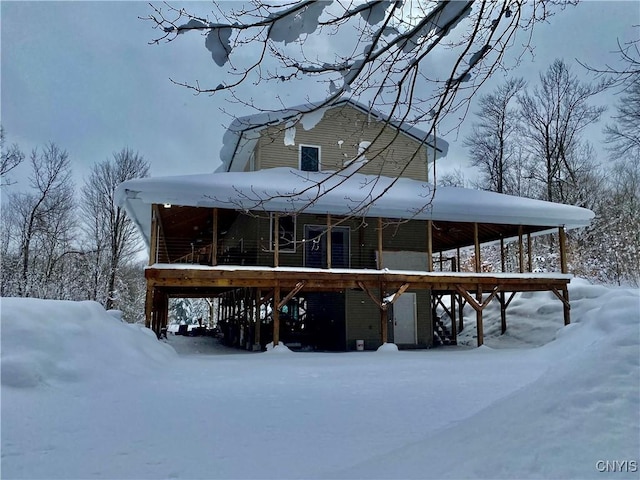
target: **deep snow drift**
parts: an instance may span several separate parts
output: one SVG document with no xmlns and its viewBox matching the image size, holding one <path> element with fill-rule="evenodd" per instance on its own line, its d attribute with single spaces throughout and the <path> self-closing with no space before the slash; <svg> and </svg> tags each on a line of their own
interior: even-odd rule
<svg viewBox="0 0 640 480">
<path fill-rule="evenodd" d="M 169 343 L 160 342 L 146 329 L 122 323 L 95 303 L 48 301 L 32 299 L 2 299 L 2 478 L 590 478 L 603 477 L 602 470 L 616 471 L 614 478 L 638 478 L 640 443 L 640 296 L 637 289 L 610 289 L 574 279 L 570 286 L 573 324 L 562 328 L 562 305 L 547 293 L 520 295 L 509 310 L 509 334 L 493 335 L 497 315 L 486 314 L 487 346 L 479 348 L 460 346 L 421 351 L 329 353 L 244 353 L 212 355 L 221 348 L 202 338 L 187 348 L 188 338 L 169 336 Z M 462 338 L 472 341 L 474 322 L 468 318 Z"/>
</svg>

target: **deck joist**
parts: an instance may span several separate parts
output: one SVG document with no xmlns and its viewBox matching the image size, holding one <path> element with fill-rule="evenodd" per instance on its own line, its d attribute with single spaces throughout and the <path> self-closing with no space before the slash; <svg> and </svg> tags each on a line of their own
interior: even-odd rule
<svg viewBox="0 0 640 480">
<path fill-rule="evenodd" d="M 151 266 L 146 269 L 145 275 L 149 286 L 168 290 L 188 288 L 209 289 L 248 288 L 272 288 L 277 285 L 281 288 L 295 288 L 302 280 L 306 291 L 336 291 L 359 288 L 363 284 L 374 289 L 382 285 L 389 290 L 397 289 L 408 283 L 412 290 L 426 289 L 441 292 L 459 291 L 461 289 L 474 292 L 480 288 L 487 293 L 495 290 L 507 292 L 548 291 L 565 288 L 572 276 L 565 274 L 515 274 L 424 272 L 408 272 L 381 270 L 324 270 L 298 269 L 282 267 L 272 268 L 263 267 L 238 269 L 223 267 L 174 268 L 170 266 Z"/>
</svg>

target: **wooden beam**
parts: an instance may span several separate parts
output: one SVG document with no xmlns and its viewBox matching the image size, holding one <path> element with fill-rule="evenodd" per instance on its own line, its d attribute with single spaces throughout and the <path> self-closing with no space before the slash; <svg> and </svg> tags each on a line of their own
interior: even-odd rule
<svg viewBox="0 0 640 480">
<path fill-rule="evenodd" d="M 261 347 L 261 295 L 261 291 L 258 287 L 254 291 L 254 306 L 255 304 L 254 315 L 255 328 L 254 339 L 254 345 L 260 345 L 260 349 Z"/>
<path fill-rule="evenodd" d="M 381 284 L 379 289 L 381 309 L 380 310 L 381 332 L 381 340 L 382 344 L 387 343 L 388 339 L 388 312 L 387 305 L 384 303 L 385 289 L 383 284 Z"/>
<path fill-rule="evenodd" d="M 158 244 L 159 215 L 159 211 L 158 207 L 155 203 L 152 207 L 152 220 L 151 224 L 150 249 L 149 260 L 148 265 L 152 265 L 157 262 Z"/>
<path fill-rule="evenodd" d="M 560 253 L 561 273 L 568 273 L 567 263 L 566 246 L 566 238 L 565 231 L 564 227 L 559 227 L 559 235 Z"/>
<path fill-rule="evenodd" d="M 357 281 L 357 285 L 365 292 L 378 307 L 379 309 L 383 310 L 387 308 L 385 304 L 369 290 L 369 289 L 363 282 L 359 281 Z"/>
<path fill-rule="evenodd" d="M 302 281 L 297 283 L 293 290 L 288 294 L 280 301 L 278 305 L 278 309 L 281 309 L 290 300 L 305 286 L 306 282 L 307 281 Z"/>
<path fill-rule="evenodd" d="M 527 247 L 528 263 L 528 267 L 527 271 L 532 273 L 533 269 L 532 248 L 532 244 L 531 233 L 527 233 Z"/>
<path fill-rule="evenodd" d="M 475 259 L 475 272 L 480 274 L 481 270 L 480 247 L 479 239 L 478 224 L 474 222 L 474 237 Z"/>
<path fill-rule="evenodd" d="M 561 289 L 561 293 L 555 286 L 551 286 L 551 291 L 555 294 L 558 299 L 562 301 L 563 305 L 563 310 L 564 322 L 565 326 L 570 324 L 570 311 L 571 307 L 569 299 L 568 289 L 566 285 Z"/>
<path fill-rule="evenodd" d="M 384 269 L 383 256 L 383 241 L 382 218 L 378 217 L 378 222 L 377 240 L 378 244 L 377 248 L 378 254 L 378 269 Z"/>
<path fill-rule="evenodd" d="M 520 273 L 524 273 L 524 261 L 523 240 L 523 228 L 521 224 L 518 229 L 518 233 L 519 253 L 519 271 Z"/>
<path fill-rule="evenodd" d="M 382 301 L 384 302 L 382 303 L 386 305 L 395 303 L 402 294 L 409 288 L 410 284 L 411 283 L 405 283 L 393 294 L 393 298 L 394 299 L 389 302 Z"/>
<path fill-rule="evenodd" d="M 502 236 L 500 239 L 500 250 L 501 268 L 501 272 L 505 274 L 506 266 L 506 262 L 504 252 L 504 239 Z"/>
<path fill-rule="evenodd" d="M 562 289 L 564 299 L 563 300 L 563 309 L 564 325 L 566 326 L 570 324 L 570 311 L 571 307 L 569 298 L 568 287 L 564 286 Z"/>
<path fill-rule="evenodd" d="M 153 307 L 153 288 L 147 283 L 146 289 L 145 304 L 145 327 L 149 328 L 151 327 L 151 323 Z"/>
<path fill-rule="evenodd" d="M 273 244 L 274 252 L 273 259 L 274 267 L 278 267 L 279 265 L 279 213 L 272 213 L 273 217 L 273 231 L 272 235 L 274 236 L 274 246 Z"/>
<path fill-rule="evenodd" d="M 332 228 L 331 215 L 327 213 L 326 223 L 327 221 L 327 231 L 326 233 L 327 237 L 326 244 L 327 254 L 326 252 L 327 258 L 327 268 L 330 269 L 332 268 Z"/>
<path fill-rule="evenodd" d="M 280 304 L 280 288 L 278 284 L 274 289 L 273 306 L 272 310 L 273 322 L 273 346 L 275 347 L 279 345 L 280 324 L 279 311 L 278 305 Z"/>
<path fill-rule="evenodd" d="M 211 265 L 215 267 L 218 263 L 217 258 L 218 260 L 218 209 L 213 207 L 212 218 L 212 224 L 213 232 L 212 237 L 211 260 Z"/>
<path fill-rule="evenodd" d="M 432 272 L 433 270 L 433 245 L 432 230 L 433 224 L 432 220 L 428 220 L 427 223 L 427 271 Z"/>
<path fill-rule="evenodd" d="M 502 286 L 498 285 L 499 286 L 494 287 L 491 293 L 484 301 L 475 299 L 466 291 L 461 286 L 456 286 L 456 290 L 463 296 L 476 312 L 484 310 L 488 305 L 496 296 L 501 290 Z M 482 294 L 482 285 L 478 283 L 478 289 Z"/>
<path fill-rule="evenodd" d="M 482 346 L 484 342 L 483 325 L 483 315 L 482 308 L 476 310 L 477 335 L 477 345 L 478 347 Z M 482 302 L 482 286 L 478 285 L 476 296 L 476 301 L 481 304 Z"/>
</svg>

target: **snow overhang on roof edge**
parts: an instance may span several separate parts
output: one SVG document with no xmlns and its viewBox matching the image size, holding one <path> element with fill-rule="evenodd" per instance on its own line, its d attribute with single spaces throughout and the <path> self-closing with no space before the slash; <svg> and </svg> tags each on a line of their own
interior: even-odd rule
<svg viewBox="0 0 640 480">
<path fill-rule="evenodd" d="M 115 200 L 135 222 L 148 243 L 152 204 L 171 204 L 185 206 L 224 208 L 238 210 L 258 210 L 291 213 L 301 211 L 308 213 L 392 218 L 522 225 L 575 228 L 588 226 L 594 217 L 594 212 L 584 208 L 483 191 L 452 187 L 438 187 L 434 196 L 431 184 L 406 178 L 379 177 L 354 173 L 348 176 L 341 172 L 305 172 L 282 167 L 252 172 L 226 172 L 196 175 L 135 179 L 125 182 L 117 188 Z"/>
</svg>

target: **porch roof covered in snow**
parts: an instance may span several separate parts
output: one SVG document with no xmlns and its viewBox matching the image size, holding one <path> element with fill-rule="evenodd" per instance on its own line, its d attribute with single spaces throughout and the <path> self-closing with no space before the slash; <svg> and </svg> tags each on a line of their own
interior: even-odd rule
<svg viewBox="0 0 640 480">
<path fill-rule="evenodd" d="M 140 229 L 147 244 L 150 238 L 152 204 L 188 207 L 204 207 L 201 214 L 207 216 L 205 208 L 217 208 L 238 211 L 326 214 L 334 216 L 379 217 L 390 219 L 407 220 L 433 220 L 433 250 L 440 251 L 474 244 L 474 223 L 479 224 L 478 236 L 481 243 L 514 237 L 521 233 L 555 231 L 557 227 L 572 228 L 587 226 L 594 216 L 593 212 L 583 208 L 477 190 L 452 187 L 436 187 L 414 179 L 373 176 L 346 171 L 336 172 L 304 172 L 287 168 L 274 168 L 253 172 L 223 172 L 207 174 L 137 179 L 124 182 L 116 190 L 116 203 L 124 208 Z M 193 222 L 200 213 L 192 209 L 160 209 L 162 215 L 194 215 Z M 183 226 L 188 219 L 182 217 Z"/>
</svg>

